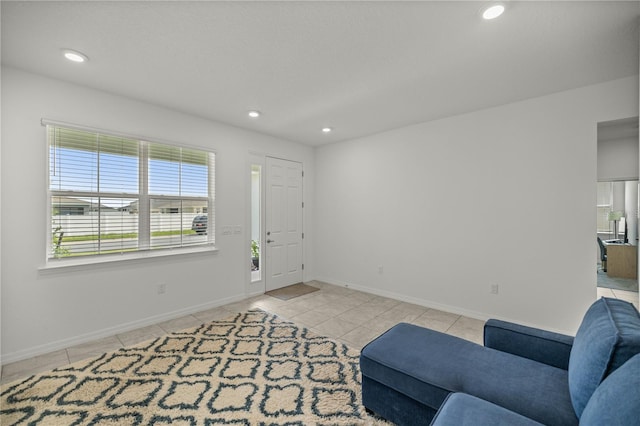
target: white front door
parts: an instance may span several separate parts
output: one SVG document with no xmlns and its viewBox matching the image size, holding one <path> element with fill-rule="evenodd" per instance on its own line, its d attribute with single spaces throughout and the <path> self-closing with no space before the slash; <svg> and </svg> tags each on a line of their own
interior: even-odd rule
<svg viewBox="0 0 640 426">
<path fill-rule="evenodd" d="M 266 254 L 263 258 L 267 261 L 266 270 L 266 291 L 272 290 L 301 282 L 303 277 L 302 264 L 302 241 L 303 237 L 302 228 L 302 163 L 267 157 L 266 190 L 266 238 L 264 246 Z"/>
</svg>

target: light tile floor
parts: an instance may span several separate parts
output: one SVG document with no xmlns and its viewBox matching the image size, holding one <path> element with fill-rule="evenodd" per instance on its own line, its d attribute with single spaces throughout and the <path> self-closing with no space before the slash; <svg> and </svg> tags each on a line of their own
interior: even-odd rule
<svg viewBox="0 0 640 426">
<path fill-rule="evenodd" d="M 620 290 L 598 287 L 597 290 L 597 297 L 600 298 L 602 297 L 615 298 L 627 301 L 631 303 L 639 310 L 639 299 L 638 292 Z"/>
<path fill-rule="evenodd" d="M 306 284 L 320 287 L 319 291 L 285 301 L 266 295 L 262 295 L 120 334 L 101 339 L 3 366 L 0 383 L 7 383 L 74 362 L 138 343 L 170 333 L 227 317 L 235 313 L 255 308 L 267 311 L 306 327 L 318 333 L 343 342 L 357 350 L 398 322 L 408 322 L 457 336 L 481 344 L 483 332 L 483 321 L 379 296 L 315 281 Z M 623 292 L 607 289 L 598 289 L 598 297 L 616 297 L 638 303 L 637 293 Z"/>
</svg>

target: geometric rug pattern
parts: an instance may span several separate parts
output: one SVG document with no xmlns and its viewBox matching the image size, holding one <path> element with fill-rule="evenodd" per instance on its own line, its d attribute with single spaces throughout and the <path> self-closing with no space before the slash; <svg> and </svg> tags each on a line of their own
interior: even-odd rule
<svg viewBox="0 0 640 426">
<path fill-rule="evenodd" d="M 343 344 L 313 333 L 304 328 L 262 311 L 252 310 L 223 320 L 209 323 L 91 359 L 82 361 L 3 386 L 0 392 L 0 425 L 169 425 L 173 426 L 220 425 L 344 425 L 384 423 L 367 415 L 361 403 L 359 353 Z"/>
</svg>

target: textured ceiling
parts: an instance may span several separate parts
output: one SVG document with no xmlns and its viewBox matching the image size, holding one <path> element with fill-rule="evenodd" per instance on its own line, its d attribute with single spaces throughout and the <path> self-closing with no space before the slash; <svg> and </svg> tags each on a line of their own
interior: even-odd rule
<svg viewBox="0 0 640 426">
<path fill-rule="evenodd" d="M 479 18 L 484 1 L 398 2 L 152 2 L 19 2 L 1 1 L 2 64 L 172 108 L 184 112 L 309 145 L 317 145 L 356 138 L 402 126 L 637 74 L 640 1 L 508 2 L 505 14 L 494 22 Z M 89 62 L 78 66 L 62 59 L 60 48 L 77 49 L 90 57 Z M 258 120 L 248 120 L 246 113 L 251 108 L 264 112 Z M 319 129 L 329 125 L 336 130 L 326 136 Z"/>
</svg>

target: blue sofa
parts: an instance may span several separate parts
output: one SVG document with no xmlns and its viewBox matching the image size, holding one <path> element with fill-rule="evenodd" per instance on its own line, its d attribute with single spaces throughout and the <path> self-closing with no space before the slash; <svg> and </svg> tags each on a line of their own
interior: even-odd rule
<svg viewBox="0 0 640 426">
<path fill-rule="evenodd" d="M 634 356 L 640 353 L 640 314 L 630 303 L 614 299 L 600 298 L 588 309 L 575 337 L 490 319 L 485 325 L 484 346 L 428 329 L 405 323 L 398 324 L 365 346 L 360 355 L 363 405 L 369 410 L 399 425 L 425 425 L 433 421 L 433 425 L 579 425 L 640 425 L 640 357 Z"/>
</svg>

